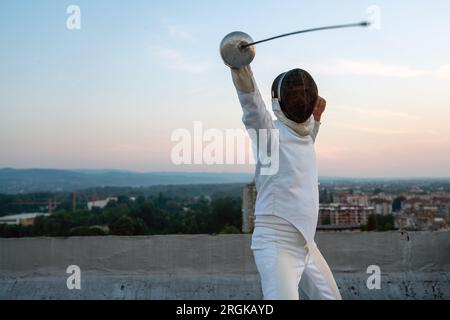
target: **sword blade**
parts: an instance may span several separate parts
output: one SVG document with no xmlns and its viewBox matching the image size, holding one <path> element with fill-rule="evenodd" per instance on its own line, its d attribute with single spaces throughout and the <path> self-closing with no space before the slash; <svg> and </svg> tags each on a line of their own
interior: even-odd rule
<svg viewBox="0 0 450 320">
<path fill-rule="evenodd" d="M 293 35 L 298 34 L 312 32 L 325 30 L 334 29 L 344 28 L 355 27 L 365 27 L 370 26 L 370 22 L 368 21 L 362 21 L 364 22 L 345 24 L 328 26 L 315 28 L 307 29 L 302 30 L 288 33 L 272 37 L 254 42 L 247 44 L 241 46 L 241 48 L 246 48 L 250 46 L 269 41 L 276 39 Z"/>
</svg>

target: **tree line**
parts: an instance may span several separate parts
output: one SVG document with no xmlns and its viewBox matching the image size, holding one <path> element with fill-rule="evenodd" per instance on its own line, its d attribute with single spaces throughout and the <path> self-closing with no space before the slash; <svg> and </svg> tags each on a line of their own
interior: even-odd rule
<svg viewBox="0 0 450 320">
<path fill-rule="evenodd" d="M 155 197 L 139 197 L 133 201 L 124 196 L 118 197 L 118 201 L 112 201 L 103 209 L 95 208 L 91 211 L 84 209 L 73 212 L 67 209 L 59 209 L 49 216 L 40 216 L 36 218 L 33 225 L 29 226 L 0 224 L 0 237 L 22 237 L 55 236 L 61 237 L 74 236 L 105 235 L 142 235 L 165 234 L 204 234 L 227 233 L 239 233 L 242 225 L 241 206 L 241 199 L 237 197 L 224 197 L 211 200 L 205 197 L 187 198 L 170 197 L 161 193 Z"/>
</svg>

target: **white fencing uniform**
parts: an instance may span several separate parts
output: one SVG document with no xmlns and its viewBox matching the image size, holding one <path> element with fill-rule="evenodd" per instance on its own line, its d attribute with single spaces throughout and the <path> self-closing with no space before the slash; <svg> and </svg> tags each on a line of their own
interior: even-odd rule
<svg viewBox="0 0 450 320">
<path fill-rule="evenodd" d="M 328 265 L 317 247 L 310 249 L 300 232 L 289 222 L 274 215 L 261 215 L 256 218 L 251 247 L 260 276 L 264 299 L 269 300 L 299 300 L 299 285 L 305 295 L 314 300 L 328 300 L 341 299 L 341 295 Z"/>
<path fill-rule="evenodd" d="M 273 98 L 273 109 L 279 119 L 274 121 L 266 108 L 249 66 L 241 69 L 232 69 L 232 76 L 243 111 L 243 122 L 247 129 L 278 129 L 279 139 L 271 144 L 279 151 L 279 171 L 272 175 L 261 175 L 261 162 L 256 165 L 255 181 L 257 190 L 255 213 L 257 222 L 252 239 L 252 247 L 260 275 L 265 299 L 298 299 L 298 282 L 302 274 L 306 275 L 305 284 L 312 298 L 340 299 L 339 292 L 330 270 L 317 248 L 314 239 L 319 210 L 318 177 L 314 143 L 320 123 L 309 120 L 303 124 L 287 122 L 280 114 L 278 101 Z"/>
</svg>

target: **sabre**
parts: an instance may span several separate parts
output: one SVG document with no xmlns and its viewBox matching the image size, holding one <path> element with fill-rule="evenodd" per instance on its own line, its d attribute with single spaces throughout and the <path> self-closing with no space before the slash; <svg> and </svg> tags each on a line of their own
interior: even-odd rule
<svg viewBox="0 0 450 320">
<path fill-rule="evenodd" d="M 306 29 L 288 33 L 275 36 L 261 40 L 255 41 L 246 33 L 238 31 L 229 33 L 222 41 L 220 45 L 220 53 L 226 65 L 233 68 L 241 68 L 251 63 L 255 56 L 256 51 L 254 45 L 270 41 L 280 38 L 298 34 L 325 30 L 345 28 L 356 27 L 366 27 L 370 26 L 370 21 L 363 21 L 361 22 L 328 26 Z"/>
</svg>

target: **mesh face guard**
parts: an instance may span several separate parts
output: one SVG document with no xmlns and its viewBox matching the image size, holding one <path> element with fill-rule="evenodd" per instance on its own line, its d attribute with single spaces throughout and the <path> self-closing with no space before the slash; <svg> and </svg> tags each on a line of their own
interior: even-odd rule
<svg viewBox="0 0 450 320">
<path fill-rule="evenodd" d="M 287 118 L 297 123 L 303 123 L 310 117 L 314 109 L 318 96 L 318 88 L 313 78 L 307 71 L 300 69 L 294 69 L 281 74 L 274 80 L 272 87 L 272 98 L 278 99 L 282 111 Z"/>
</svg>

